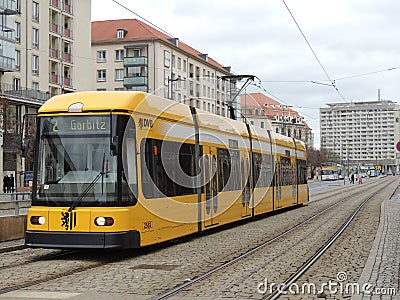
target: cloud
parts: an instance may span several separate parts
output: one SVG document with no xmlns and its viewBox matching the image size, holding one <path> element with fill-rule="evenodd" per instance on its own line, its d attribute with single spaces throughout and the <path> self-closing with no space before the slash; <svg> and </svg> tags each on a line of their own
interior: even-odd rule
<svg viewBox="0 0 400 300">
<path fill-rule="evenodd" d="M 207 0 L 190 2 L 181 0 L 140 2 L 134 4 L 128 0 L 119 0 L 120 2 L 181 40 L 198 50 L 205 53 L 225 66 L 232 66 L 232 70 L 238 74 L 253 74 L 262 79 L 264 88 L 291 105 L 301 106 L 307 120 L 318 138 L 319 126 L 319 108 L 330 102 L 343 102 L 342 98 L 332 87 L 309 83 L 313 80 L 323 83 L 329 83 L 326 76 L 302 36 L 282 1 L 267 1 L 261 0 L 234 2 L 225 0 L 215 1 Z M 400 67 L 400 40 L 398 36 L 400 29 L 400 3 L 394 0 L 380 1 L 343 0 L 331 1 L 305 0 L 300 1 L 284 0 L 287 4 L 321 62 L 332 80 L 359 74 L 369 73 L 394 67 Z M 375 100 L 379 88 L 384 99 L 399 100 L 398 83 L 400 79 L 400 69 L 339 80 L 335 82 L 346 101 Z M 93 4 L 93 17 L 98 19 L 102 13 L 104 19 L 135 18 L 110 0 L 95 0 Z"/>
</svg>

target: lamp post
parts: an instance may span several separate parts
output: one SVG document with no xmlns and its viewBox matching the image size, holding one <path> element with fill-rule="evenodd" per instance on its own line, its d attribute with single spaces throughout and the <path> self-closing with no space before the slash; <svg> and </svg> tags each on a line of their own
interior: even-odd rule
<svg viewBox="0 0 400 300">
<path fill-rule="evenodd" d="M 167 93 L 168 99 L 172 99 L 173 87 L 173 82 L 178 82 L 183 81 L 185 80 L 179 77 L 174 79 L 171 79 L 169 76 L 167 79 Z M 171 85 L 171 89 L 170 88 L 170 83 Z M 170 96 L 170 91 L 171 91 L 171 95 Z"/>
</svg>

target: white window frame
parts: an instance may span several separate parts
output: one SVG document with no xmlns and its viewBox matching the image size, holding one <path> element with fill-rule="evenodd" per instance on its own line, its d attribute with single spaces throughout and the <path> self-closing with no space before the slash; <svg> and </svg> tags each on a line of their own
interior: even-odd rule
<svg viewBox="0 0 400 300">
<path fill-rule="evenodd" d="M 104 50 L 99 50 L 101 51 L 97 51 L 97 62 L 102 63 L 107 61 L 106 58 L 106 51 Z"/>
<path fill-rule="evenodd" d="M 35 75 L 39 75 L 39 56 L 35 55 L 32 55 L 32 74 Z"/>
<path fill-rule="evenodd" d="M 39 49 L 39 29 L 35 28 L 32 28 L 32 48 L 37 49 Z"/>
<path fill-rule="evenodd" d="M 115 69 L 115 81 L 123 81 L 124 77 L 124 71 L 126 70 L 122 69 Z"/>
<path fill-rule="evenodd" d="M 168 68 L 171 66 L 171 56 L 169 51 L 165 50 L 164 51 L 164 66 Z"/>
<path fill-rule="evenodd" d="M 106 69 L 100 69 L 102 70 L 97 70 L 97 81 L 100 82 L 105 82 L 106 80 Z"/>
<path fill-rule="evenodd" d="M 124 50 L 122 49 L 117 49 L 119 50 L 115 50 L 115 61 L 123 61 L 124 57 Z"/>
<path fill-rule="evenodd" d="M 21 37 L 21 24 L 19 22 L 15 22 L 15 39 L 17 43 L 20 43 Z"/>
<path fill-rule="evenodd" d="M 15 67 L 17 70 L 21 70 L 20 69 L 21 65 L 20 67 L 21 54 L 20 50 L 15 50 Z"/>
<path fill-rule="evenodd" d="M 126 31 L 122 29 L 118 29 L 117 32 L 117 38 L 120 39 L 125 37 Z"/>
<path fill-rule="evenodd" d="M 34 1 L 32 3 L 32 21 L 37 22 L 39 22 L 39 3 Z"/>
</svg>

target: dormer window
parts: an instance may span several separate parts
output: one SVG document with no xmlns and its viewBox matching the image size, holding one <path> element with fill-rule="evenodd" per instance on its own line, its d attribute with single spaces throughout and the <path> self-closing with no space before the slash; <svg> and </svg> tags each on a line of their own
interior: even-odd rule
<svg viewBox="0 0 400 300">
<path fill-rule="evenodd" d="M 124 38 L 127 32 L 126 30 L 122 29 L 118 29 L 117 32 L 117 38 Z"/>
</svg>

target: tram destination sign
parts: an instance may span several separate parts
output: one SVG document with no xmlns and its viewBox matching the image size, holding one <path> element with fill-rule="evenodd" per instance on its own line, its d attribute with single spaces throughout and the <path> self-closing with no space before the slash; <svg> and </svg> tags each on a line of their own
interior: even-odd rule
<svg viewBox="0 0 400 300">
<path fill-rule="evenodd" d="M 110 116 L 58 116 L 56 117 L 42 117 L 41 122 L 42 134 L 54 134 L 61 135 L 70 134 L 74 135 L 89 134 L 109 134 L 110 130 Z"/>
</svg>

